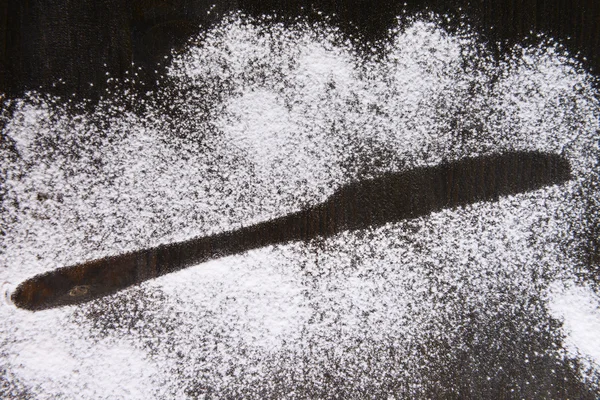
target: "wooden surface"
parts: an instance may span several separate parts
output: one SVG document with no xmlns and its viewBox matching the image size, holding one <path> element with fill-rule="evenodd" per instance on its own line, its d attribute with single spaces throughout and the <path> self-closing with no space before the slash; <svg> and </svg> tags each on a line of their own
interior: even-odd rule
<svg viewBox="0 0 600 400">
<path fill-rule="evenodd" d="M 0 92 L 18 95 L 29 89 L 56 94 L 96 99 L 105 91 L 107 76 L 123 79 L 133 63 L 140 67 L 141 83 L 133 89 L 151 86 L 161 72 L 169 51 L 181 49 L 199 25 L 208 26 L 229 10 L 240 9 L 255 15 L 274 11 L 283 16 L 305 15 L 316 19 L 315 10 L 322 10 L 349 35 L 360 33 L 366 42 L 382 38 L 406 5 L 407 15 L 428 9 L 458 17 L 463 15 L 487 41 L 500 43 L 495 55 L 502 58 L 511 44 L 524 40 L 531 33 L 545 32 L 561 41 L 589 68 L 600 72 L 600 0 L 424 0 L 420 1 L 352 0 L 221 0 L 212 11 L 208 0 L 0 0 Z M 54 283 L 35 278 L 16 293 L 16 302 L 29 309 L 37 309 L 88 300 L 201 260 L 258 246 L 299 237 L 280 234 L 292 226 L 302 230 L 302 224 L 319 226 L 313 233 L 336 232 L 336 225 L 350 224 L 347 215 L 321 226 L 322 209 L 317 208 L 257 227 L 262 235 L 256 235 L 257 226 L 237 233 L 237 242 L 223 236 L 196 239 L 194 243 L 206 252 L 185 251 L 187 259 L 182 261 L 181 249 L 190 246 L 189 242 L 125 255 L 117 265 L 114 259 L 104 259 L 85 264 L 79 268 L 58 270 L 59 282 Z M 538 364 L 525 366 L 522 362 L 523 355 L 546 351 L 552 342 L 546 333 L 535 334 L 524 332 L 522 336 L 516 335 L 512 348 L 499 351 L 489 348 L 488 342 L 472 340 L 473 353 L 479 364 L 466 356 L 438 373 L 439 393 L 431 393 L 432 398 L 448 398 L 448 393 L 469 393 L 471 398 L 513 398 L 510 382 L 529 379 L 532 371 L 536 375 L 530 386 L 523 386 L 523 393 L 549 393 L 547 398 L 593 398 L 569 365 L 555 365 L 552 359 L 538 359 Z M 429 210 L 465 204 L 469 201 L 449 200 L 447 194 L 453 191 L 439 189 L 447 196 L 429 194 Z M 485 181 L 480 185 L 470 185 L 470 202 L 482 197 L 489 200 L 512 191 L 492 190 L 487 199 Z M 477 367 L 505 366 L 508 378 L 496 378 L 490 386 Z M 351 228 L 387 221 L 372 212 L 350 214 L 355 221 Z M 349 188 L 340 193 L 324 206 L 345 201 L 344 210 L 353 209 L 352 199 L 359 200 Z M 490 325 L 488 337 L 494 337 L 499 326 L 513 327 L 511 320 L 499 320 Z M 534 168 L 530 184 L 550 169 Z M 600 260 L 594 251 L 598 247 L 591 237 L 590 260 Z M 84 270 L 97 273 L 97 282 L 90 282 Z M 228 243 L 238 243 L 227 249 L 214 252 L 214 248 Z M 93 286 L 98 282 L 112 282 L 112 286 Z M 160 257 L 166 269 L 160 271 L 157 264 Z M 410 217 L 410 213 L 397 213 L 395 218 Z M 98 314 L 107 313 L 100 302 Z M 560 173 L 552 176 L 559 181 L 565 177 Z M 126 266 L 124 276 L 122 267 L 117 271 L 113 265 Z M 363 204 L 374 204 L 371 197 L 366 199 Z M 465 171 L 478 172 L 471 165 Z M 62 77 L 65 83 L 53 86 Z M 449 175 L 439 181 L 448 183 Z M 506 165 L 514 167 L 520 164 L 513 162 Z M 410 179 L 404 185 L 413 186 Z"/>
<path fill-rule="evenodd" d="M 27 89 L 39 89 L 58 94 L 97 98 L 103 93 L 106 86 L 107 73 L 116 78 L 125 78 L 132 62 L 143 69 L 139 73 L 143 85 L 138 85 L 140 90 L 153 85 L 171 49 L 182 49 L 199 26 L 206 27 L 231 10 L 240 9 L 251 14 L 275 13 L 285 16 L 305 15 L 315 19 L 317 9 L 322 12 L 349 34 L 360 34 L 368 41 L 382 38 L 404 8 L 409 16 L 415 12 L 430 10 L 466 18 L 488 41 L 506 43 L 498 47 L 498 57 L 513 43 L 521 41 L 532 32 L 545 32 L 563 42 L 573 54 L 580 53 L 579 59 L 597 72 L 600 66 L 600 3 L 594 0 L 410 0 L 403 1 L 371 0 L 222 0 L 213 2 L 205 0 L 81 0 L 77 1 L 63 0 L 0 0 L 0 92 L 18 94 Z M 65 83 L 52 87 L 61 77 Z"/>
</svg>

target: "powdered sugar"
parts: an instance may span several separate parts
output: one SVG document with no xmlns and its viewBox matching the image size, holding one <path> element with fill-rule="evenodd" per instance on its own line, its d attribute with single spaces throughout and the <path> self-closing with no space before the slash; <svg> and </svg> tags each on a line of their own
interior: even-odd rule
<svg viewBox="0 0 600 400">
<path fill-rule="evenodd" d="M 18 154 L 2 164 L 5 188 L 0 279 L 14 285 L 35 274 L 81 261 L 245 226 L 317 204 L 349 181 L 470 156 L 524 148 L 563 154 L 573 166 L 573 180 L 561 185 L 441 212 L 421 218 L 302 243 L 274 246 L 214 261 L 172 274 L 89 304 L 32 314 L 4 304 L 0 309 L 2 366 L 6 387 L 25 388 L 36 396 L 69 398 L 273 397 L 457 396 L 469 389 L 492 397 L 496 387 L 525 396 L 559 397 L 552 385 L 530 390 L 524 382 L 542 374 L 552 379 L 571 379 L 573 352 L 565 353 L 562 343 L 594 358 L 588 339 L 578 333 L 586 326 L 547 289 L 555 282 L 570 281 L 583 264 L 582 247 L 597 197 L 594 184 L 599 108 L 591 78 L 549 41 L 537 47 L 514 49 L 512 57 L 497 63 L 470 32 L 450 34 L 433 21 L 418 19 L 389 33 L 395 37 L 378 58 L 360 55 L 333 29 L 300 23 L 288 26 L 234 16 L 205 34 L 201 42 L 175 58 L 162 89 L 146 97 L 118 94 L 90 112 L 71 113 L 57 100 L 35 95 L 17 102 L 3 132 Z M 565 320 L 565 331 L 547 309 Z M 598 309 L 589 308 L 592 321 Z"/>
</svg>

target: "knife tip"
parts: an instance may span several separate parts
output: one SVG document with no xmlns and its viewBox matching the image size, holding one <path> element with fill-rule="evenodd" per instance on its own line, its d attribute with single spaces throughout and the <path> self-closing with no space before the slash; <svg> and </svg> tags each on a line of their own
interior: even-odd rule
<svg viewBox="0 0 600 400">
<path fill-rule="evenodd" d="M 6 281 L 2 283 L 1 290 L 2 295 L 4 304 L 8 306 L 16 306 L 13 300 L 13 295 L 15 290 L 14 285 L 7 281 Z"/>
</svg>

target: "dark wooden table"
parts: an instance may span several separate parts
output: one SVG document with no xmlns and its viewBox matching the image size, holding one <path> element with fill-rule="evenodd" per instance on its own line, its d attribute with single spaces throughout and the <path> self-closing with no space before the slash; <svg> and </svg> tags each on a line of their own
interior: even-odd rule
<svg viewBox="0 0 600 400">
<path fill-rule="evenodd" d="M 205 0 L 0 0 L 0 93 L 16 97 L 28 90 L 34 89 L 46 93 L 97 100 L 108 85 L 107 76 L 124 79 L 134 63 L 141 77 L 134 90 L 150 88 L 162 72 L 171 50 L 182 50 L 188 39 L 198 32 L 198 26 L 208 26 L 230 11 L 241 10 L 252 15 L 276 13 L 283 18 L 300 15 L 313 19 L 323 18 L 316 11 L 321 11 L 349 35 L 361 35 L 363 45 L 385 38 L 386 31 L 406 9 L 406 15 L 428 10 L 451 15 L 450 27 L 463 18 L 478 31 L 484 40 L 494 43 L 495 56 L 501 59 L 512 44 L 530 40 L 538 33 L 545 33 L 563 43 L 585 67 L 597 74 L 600 69 L 600 0 L 403 0 L 397 1 L 375 0 L 220 0 L 214 2 Z M 565 395 L 575 398 L 586 398 L 589 394 L 576 377 L 569 376 L 556 383 Z M 460 384 L 466 387 L 476 387 L 472 381 L 484 377 L 440 378 L 440 384 L 447 388 Z M 599 247 L 595 236 L 590 239 L 589 266 L 594 269 L 600 259 L 595 252 Z M 488 393 L 474 393 L 474 398 L 502 395 L 509 399 L 511 394 L 504 391 L 500 384 Z M 554 385 L 550 377 L 540 376 L 534 384 L 543 390 Z M 521 343 L 522 349 L 531 347 L 529 343 Z M 540 366 L 541 372 L 551 367 Z M 65 285 L 67 292 L 72 286 Z"/>
<path fill-rule="evenodd" d="M 562 41 L 573 54 L 580 52 L 579 59 L 590 68 L 598 72 L 600 65 L 600 6 L 596 0 L 405 0 L 398 1 L 382 0 L 182 0 L 82 0 L 78 1 L 60 0 L 1 0 L 0 5 L 0 93 L 19 94 L 25 90 L 42 88 L 48 92 L 97 98 L 106 86 L 107 73 L 116 78 L 124 78 L 132 63 L 141 68 L 142 81 L 148 86 L 152 85 L 171 49 L 181 49 L 199 26 L 209 26 L 227 12 L 239 9 L 252 15 L 274 12 L 281 16 L 305 15 L 311 18 L 318 18 L 316 11 L 321 11 L 350 35 L 358 33 L 367 41 L 381 39 L 404 9 L 410 14 L 428 10 L 463 17 L 492 43 L 500 41 L 505 44 L 498 47 L 498 57 L 511 44 L 522 40 L 531 33 L 544 32 Z M 61 77 L 65 83 L 52 87 Z"/>
</svg>

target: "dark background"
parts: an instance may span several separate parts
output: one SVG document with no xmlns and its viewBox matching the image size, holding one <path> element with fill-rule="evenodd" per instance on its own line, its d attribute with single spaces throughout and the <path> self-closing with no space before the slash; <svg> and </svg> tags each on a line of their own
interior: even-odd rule
<svg viewBox="0 0 600 400">
<path fill-rule="evenodd" d="M 151 87 L 164 66 L 171 51 L 183 49 L 188 39 L 199 31 L 199 27 L 208 27 L 229 11 L 240 10 L 254 16 L 274 12 L 284 18 L 302 15 L 317 19 L 319 10 L 348 35 L 360 36 L 364 45 L 385 38 L 387 30 L 395 24 L 396 17 L 406 11 L 406 15 L 428 10 L 453 16 L 455 21 L 463 18 L 489 42 L 497 57 L 502 57 L 511 45 L 537 33 L 545 33 L 559 40 L 588 68 L 597 74 L 600 69 L 600 0 L 318 0 L 0 0 L 0 92 L 12 97 L 31 89 L 53 94 L 97 99 L 107 89 L 107 73 L 114 78 L 125 78 L 135 62 L 145 87 Z M 440 366 L 439 376 L 432 376 L 432 382 L 439 381 L 439 392 L 431 392 L 431 398 L 448 398 L 457 388 L 475 398 L 512 398 L 518 395 L 509 391 L 532 376 L 538 376 L 518 393 L 528 398 L 597 398 L 597 394 L 582 386 L 577 370 L 569 365 L 556 365 L 551 357 L 542 357 L 532 364 L 523 364 L 523 354 L 545 353 L 553 339 L 544 333 L 522 332 L 520 322 L 512 319 L 515 315 L 510 314 L 488 326 L 474 325 L 472 333 L 482 335 L 484 339 L 473 340 L 463 359 L 451 360 Z M 600 222 L 596 222 L 589 238 L 589 265 L 600 286 Z M 513 351 L 498 352 L 487 345 L 495 340 L 499 331 L 508 332 L 505 341 Z M 506 376 L 488 383 L 484 371 L 496 370 L 499 365 L 509 372 Z M 53 86 L 61 77 L 65 82 Z M 0 378 L 0 398 L 3 384 Z M 0 146 L 2 142 L 2 132 L 0 128 Z"/>
<path fill-rule="evenodd" d="M 501 42 L 496 53 L 500 56 L 511 43 L 522 40 L 532 32 L 544 32 L 560 40 L 573 54 L 580 52 L 579 59 L 593 71 L 600 71 L 600 2 L 595 0 L 305 0 L 13 0 L 0 0 L 0 91 L 15 97 L 29 88 L 57 94 L 75 94 L 79 97 L 97 98 L 106 86 L 107 71 L 113 78 L 123 78 L 133 63 L 142 68 L 139 75 L 150 86 L 163 67 L 158 65 L 172 49 L 181 49 L 189 38 L 202 27 L 209 26 L 230 10 L 240 10 L 253 15 L 275 12 L 282 17 L 304 15 L 314 19 L 320 10 L 349 35 L 361 34 L 364 43 L 384 37 L 387 30 L 403 10 L 411 13 L 430 10 L 455 16 L 463 16 L 490 43 Z M 65 83 L 52 87 L 61 77 Z"/>
</svg>

